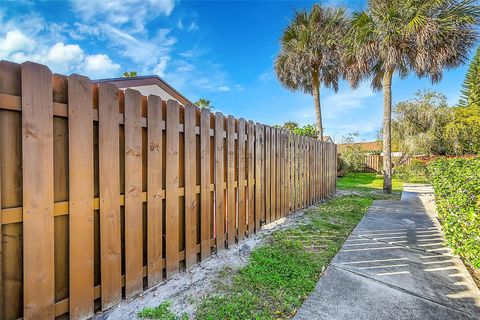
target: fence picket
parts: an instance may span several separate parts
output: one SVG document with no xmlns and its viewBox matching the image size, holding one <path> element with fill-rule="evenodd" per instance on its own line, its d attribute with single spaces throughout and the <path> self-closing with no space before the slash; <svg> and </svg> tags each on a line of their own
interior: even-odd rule
<svg viewBox="0 0 480 320">
<path fill-rule="evenodd" d="M 70 316 L 74 319 L 78 318 L 83 319 L 93 316 L 94 310 L 94 293 L 92 289 L 94 285 L 94 225 L 93 218 L 94 178 L 93 145 L 93 131 L 92 84 L 89 79 L 78 75 L 73 75 L 68 78 L 68 109 L 69 115 L 68 119 L 69 137 L 69 209 L 70 279 L 69 286 Z"/>
<path fill-rule="evenodd" d="M 246 136 L 245 132 L 246 128 L 246 124 L 245 120 L 241 118 L 238 122 L 238 183 L 238 223 L 238 241 L 243 240 L 246 232 L 246 227 L 247 223 L 246 218 L 246 214 L 245 179 L 245 142 Z"/>
<path fill-rule="evenodd" d="M 210 184 L 211 180 L 210 161 L 210 132 L 211 114 L 208 109 L 201 109 L 200 134 L 200 155 L 201 173 L 200 177 L 201 185 L 201 219 L 200 224 L 201 228 L 200 236 L 201 234 L 201 259 L 203 260 L 209 257 L 211 254 L 210 234 L 211 234 L 210 226 L 212 213 Z"/>
<path fill-rule="evenodd" d="M 234 117 L 229 116 L 227 120 L 227 242 L 229 247 L 235 244 L 236 234 L 236 218 L 235 214 L 236 210 L 235 197 L 235 145 L 234 137 L 235 131 L 235 126 Z"/>
<path fill-rule="evenodd" d="M 247 148 L 248 170 L 248 198 L 247 202 L 248 210 L 248 234 L 250 235 L 254 233 L 255 215 L 254 191 L 255 189 L 255 175 L 254 148 L 255 144 L 254 125 L 252 121 L 247 122 Z"/>
<path fill-rule="evenodd" d="M 122 285 L 121 276 L 121 250 L 119 192 L 120 192 L 120 179 L 119 175 L 120 169 L 119 157 L 114 155 L 119 155 L 119 115 L 118 111 L 119 105 L 118 90 L 114 84 L 102 83 L 99 87 L 99 150 L 100 214 L 101 274 L 102 310 L 105 310 L 119 303 L 121 299 L 121 289 Z"/>
<path fill-rule="evenodd" d="M 179 133 L 178 129 L 179 125 L 179 103 L 173 100 L 168 100 L 166 114 L 166 201 L 165 242 L 166 240 L 166 271 L 168 279 L 179 271 L 179 181 Z"/>
<path fill-rule="evenodd" d="M 151 287 L 160 282 L 163 276 L 163 264 L 162 266 L 163 252 L 162 246 L 163 240 L 163 207 L 162 192 L 163 168 L 162 164 L 163 160 L 162 154 L 163 149 L 162 142 L 162 111 L 163 107 L 162 100 L 157 96 L 150 95 L 148 98 L 147 115 L 148 127 L 147 137 L 148 141 L 147 166 L 147 192 L 148 196 L 147 207 L 147 255 L 148 277 L 148 287 Z"/>
<path fill-rule="evenodd" d="M 216 243 L 217 253 L 225 248 L 225 216 L 226 212 L 225 201 L 225 191 L 224 187 L 225 181 L 225 154 L 224 156 L 225 149 L 224 147 L 225 143 L 223 135 L 224 131 L 224 126 L 225 120 L 223 114 L 218 111 L 215 115 L 215 199 Z"/>
</svg>

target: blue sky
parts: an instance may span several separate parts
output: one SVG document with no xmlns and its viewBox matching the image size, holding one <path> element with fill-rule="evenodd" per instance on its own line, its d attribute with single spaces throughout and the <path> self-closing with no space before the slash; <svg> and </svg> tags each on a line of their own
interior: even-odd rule
<svg viewBox="0 0 480 320">
<path fill-rule="evenodd" d="M 118 77 L 125 71 L 135 70 L 141 75 L 158 74 L 193 101 L 202 98 L 210 99 L 217 111 L 272 125 L 294 120 L 302 124 L 314 123 L 315 115 L 311 96 L 286 91 L 277 80 L 273 71 L 273 63 L 279 48 L 279 37 L 295 10 L 312 7 L 313 1 L 177 1 L 173 0 L 57 1 L 3 1 L 0 10 L 0 59 L 21 62 L 28 60 L 46 64 L 55 72 L 64 74 L 79 73 L 93 78 Z M 368 83 L 363 84 L 355 91 L 350 89 L 347 83 L 342 82 L 338 94 L 322 87 L 321 94 L 325 132 L 337 140 L 351 132 L 359 132 L 361 140 L 374 139 L 382 118 L 382 94 L 370 90 Z M 443 81 L 433 86 L 428 79 L 417 79 L 413 76 L 403 80 L 395 76 L 393 84 L 393 103 L 411 98 L 417 89 L 432 89 L 445 93 L 451 105 L 458 101 L 460 88 L 467 70 L 466 66 L 445 72 Z M 330 0 L 326 3 L 346 6 L 350 12 L 364 8 L 365 1 Z"/>
</svg>

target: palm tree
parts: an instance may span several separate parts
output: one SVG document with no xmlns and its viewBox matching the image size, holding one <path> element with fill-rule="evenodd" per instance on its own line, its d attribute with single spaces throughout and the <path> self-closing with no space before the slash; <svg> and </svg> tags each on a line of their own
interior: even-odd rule
<svg viewBox="0 0 480 320">
<path fill-rule="evenodd" d="M 207 109 L 211 111 L 214 107 L 215 106 L 211 105 L 211 101 L 207 99 L 201 98 L 193 104 L 195 104 L 195 105 L 201 109 Z"/>
<path fill-rule="evenodd" d="M 323 138 L 323 131 L 320 101 L 320 88 L 321 84 L 338 92 L 338 83 L 342 73 L 342 40 L 348 27 L 348 22 L 344 8 L 333 8 L 314 5 L 310 12 L 304 11 L 296 12 L 294 18 L 284 31 L 280 41 L 281 49 L 275 61 L 275 69 L 277 77 L 284 87 L 292 91 L 301 91 L 313 95 L 316 115 L 316 126 L 322 140 Z"/>
<path fill-rule="evenodd" d="M 480 8 L 471 0 L 370 0 L 366 11 L 354 13 L 350 29 L 346 38 L 346 46 L 345 61 L 346 67 L 345 76 L 354 88 L 365 78 L 371 78 L 371 85 L 374 90 L 383 90 L 384 98 L 383 139 L 384 165 L 384 191 L 391 192 L 392 186 L 391 141 L 391 118 L 392 104 L 391 95 L 392 77 L 397 72 L 401 79 L 412 73 L 420 77 L 429 77 L 433 83 L 440 81 L 444 70 L 456 67 L 465 62 L 468 58 L 469 51 L 476 40 L 476 25 L 478 24 Z"/>
</svg>

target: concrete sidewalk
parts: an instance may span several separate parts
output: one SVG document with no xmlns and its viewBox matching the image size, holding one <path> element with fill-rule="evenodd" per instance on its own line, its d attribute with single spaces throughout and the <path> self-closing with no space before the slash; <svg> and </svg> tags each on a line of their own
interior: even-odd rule
<svg viewBox="0 0 480 320">
<path fill-rule="evenodd" d="M 432 188 L 425 185 L 407 185 L 404 189 L 401 201 L 375 201 L 348 239 L 318 282 L 315 290 L 298 311 L 294 319 L 416 319 L 429 320 L 480 319 L 480 292 L 460 259 L 452 254 L 444 244 L 444 239 L 435 211 Z"/>
</svg>

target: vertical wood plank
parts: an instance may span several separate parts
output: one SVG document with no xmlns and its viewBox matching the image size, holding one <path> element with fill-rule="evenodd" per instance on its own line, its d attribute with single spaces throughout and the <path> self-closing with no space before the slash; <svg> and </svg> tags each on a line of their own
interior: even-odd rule
<svg viewBox="0 0 480 320">
<path fill-rule="evenodd" d="M 287 131 L 284 131 L 283 136 L 283 162 L 284 166 L 283 170 L 284 174 L 284 188 L 283 186 L 284 194 L 284 199 L 283 203 L 284 211 L 284 216 L 288 216 L 288 190 L 289 186 L 288 167 L 288 156 L 287 147 L 288 139 L 288 135 Z"/>
<path fill-rule="evenodd" d="M 167 278 L 169 278 L 179 271 L 179 193 L 178 195 L 179 182 L 179 106 L 177 101 L 172 100 L 168 100 L 167 104 L 166 119 L 166 208 L 165 236 L 166 246 L 166 266 Z"/>
<path fill-rule="evenodd" d="M 242 240 L 245 236 L 247 223 L 246 211 L 245 172 L 245 154 L 246 124 L 245 120 L 241 117 L 238 122 L 238 241 Z"/>
<path fill-rule="evenodd" d="M 261 145 L 260 141 L 261 137 L 261 131 L 260 124 L 256 122 L 255 127 L 255 183 L 255 229 L 256 233 L 260 229 L 262 216 L 262 210 L 261 201 L 262 203 L 261 192 L 262 183 L 261 181 L 262 177 L 261 170 Z"/>
<path fill-rule="evenodd" d="M 250 120 L 247 125 L 247 147 L 248 169 L 248 223 L 248 234 L 250 235 L 254 233 L 255 215 L 254 191 L 255 189 L 255 175 L 254 148 L 255 144 L 254 123 Z"/>
<path fill-rule="evenodd" d="M 271 183 L 271 198 L 270 202 L 271 206 L 271 221 L 275 221 L 278 219 L 276 211 L 277 209 L 276 198 L 276 187 L 277 189 L 276 180 L 276 176 L 277 172 L 276 167 L 276 161 L 277 157 L 276 152 L 276 140 L 277 142 L 276 136 L 277 128 L 272 127 L 270 132 L 271 146 L 271 175 L 270 179 Z"/>
<path fill-rule="evenodd" d="M 185 225 L 185 260 L 186 268 L 189 268 L 197 262 L 197 253 L 196 249 L 197 241 L 197 201 L 196 188 L 197 184 L 196 173 L 197 170 L 196 165 L 196 108 L 190 104 L 185 107 L 184 135 L 185 141 Z"/>
<path fill-rule="evenodd" d="M 53 207 L 54 203 L 53 150 L 53 109 L 52 86 L 52 75 L 49 69 L 45 66 L 27 62 L 22 65 L 22 119 L 23 187 L 23 204 L 24 276 L 24 319 L 31 319 L 39 318 L 48 319 L 54 319 L 54 224 Z"/>
<path fill-rule="evenodd" d="M 236 209 L 235 196 L 235 145 L 234 137 L 235 131 L 235 121 L 233 117 L 229 116 L 227 120 L 227 237 L 228 245 L 231 246 L 235 244 L 236 230 L 236 218 L 235 213 Z"/>
<path fill-rule="evenodd" d="M 125 118 L 124 122 L 125 134 L 125 291 L 127 299 L 143 291 L 143 253 L 141 249 L 143 245 L 142 208 L 142 131 L 141 118 L 142 96 L 138 91 L 130 89 L 125 90 Z"/>
<path fill-rule="evenodd" d="M 281 163 L 281 142 L 282 144 L 281 135 L 281 130 L 277 128 L 276 133 L 276 147 L 275 151 L 276 171 L 276 213 L 276 220 L 277 220 L 281 218 L 281 212 L 282 208 L 281 203 L 281 198 L 282 200 L 281 193 L 282 189 L 281 172 L 282 168 Z"/>
<path fill-rule="evenodd" d="M 22 186 L 22 125 L 21 112 L 5 110 L 0 110 L 0 161 L 2 165 L 0 174 L 3 185 L 1 190 L 2 196 L 1 206 L 5 208 L 22 206 L 23 191 Z M 2 271 L 3 281 L 3 315 L 0 313 L 0 318 L 9 319 L 17 319 L 22 317 L 23 311 L 23 228 L 21 223 L 2 225 L 2 251 L 4 262 Z M 5 61 L 0 61 L 0 93 L 21 96 L 21 65 Z"/>
<path fill-rule="evenodd" d="M 4 289 L 3 280 L 4 282 L 3 273 L 3 243 L 2 222 L 1 224 L 2 218 L 2 166 L 2 162 L 0 157 L 0 319 L 4 319 L 4 310 L 3 287 Z M 2 149 L 1 139 L 0 141 L 0 150 L 4 150 Z"/>
<path fill-rule="evenodd" d="M 68 81 L 68 117 L 69 139 L 69 215 L 70 275 L 69 290 L 70 316 L 75 319 L 85 319 L 94 315 L 94 272 L 93 268 L 94 250 L 94 226 L 93 219 L 94 177 L 93 154 L 93 133 L 92 82 L 87 78 L 73 74 Z"/>
<path fill-rule="evenodd" d="M 271 215 L 271 148 L 270 127 L 265 126 L 265 210 L 266 222 L 267 224 L 272 222 Z"/>
<path fill-rule="evenodd" d="M 102 83 L 99 87 L 99 177 L 100 209 L 100 233 L 101 255 L 101 292 L 102 310 L 106 310 L 120 302 L 122 297 L 121 289 L 122 285 L 121 274 L 121 254 L 120 211 L 119 200 L 120 186 L 119 139 L 119 100 L 116 86 L 112 84 Z"/>
<path fill-rule="evenodd" d="M 217 253 L 225 248 L 225 196 L 224 183 L 225 179 L 224 172 L 225 165 L 224 164 L 224 139 L 223 135 L 224 131 L 224 117 L 222 113 L 218 112 L 215 115 L 215 215 L 216 237 L 216 241 Z"/>
<path fill-rule="evenodd" d="M 210 233 L 210 229 L 212 210 L 210 185 L 211 179 L 210 154 L 210 132 L 211 114 L 208 109 L 201 109 L 200 136 L 200 143 L 201 153 L 200 157 L 201 161 L 201 219 L 200 223 L 201 225 L 201 259 L 203 260 L 211 256 Z"/>
<path fill-rule="evenodd" d="M 279 145 L 279 157 L 280 165 L 279 170 L 280 170 L 279 174 L 280 178 L 280 217 L 284 217 L 285 215 L 285 167 L 284 158 L 285 154 L 284 145 L 285 144 L 284 137 L 284 130 L 280 130 L 279 133 L 280 142 Z"/>
<path fill-rule="evenodd" d="M 148 287 L 152 287 L 161 281 L 163 272 L 162 259 L 163 251 L 162 247 L 163 239 L 163 215 L 162 184 L 163 176 L 162 163 L 163 159 L 162 154 L 162 100 L 157 96 L 151 95 L 148 97 L 147 114 L 147 137 L 148 141 L 147 162 L 147 252 L 148 278 Z"/>
</svg>

